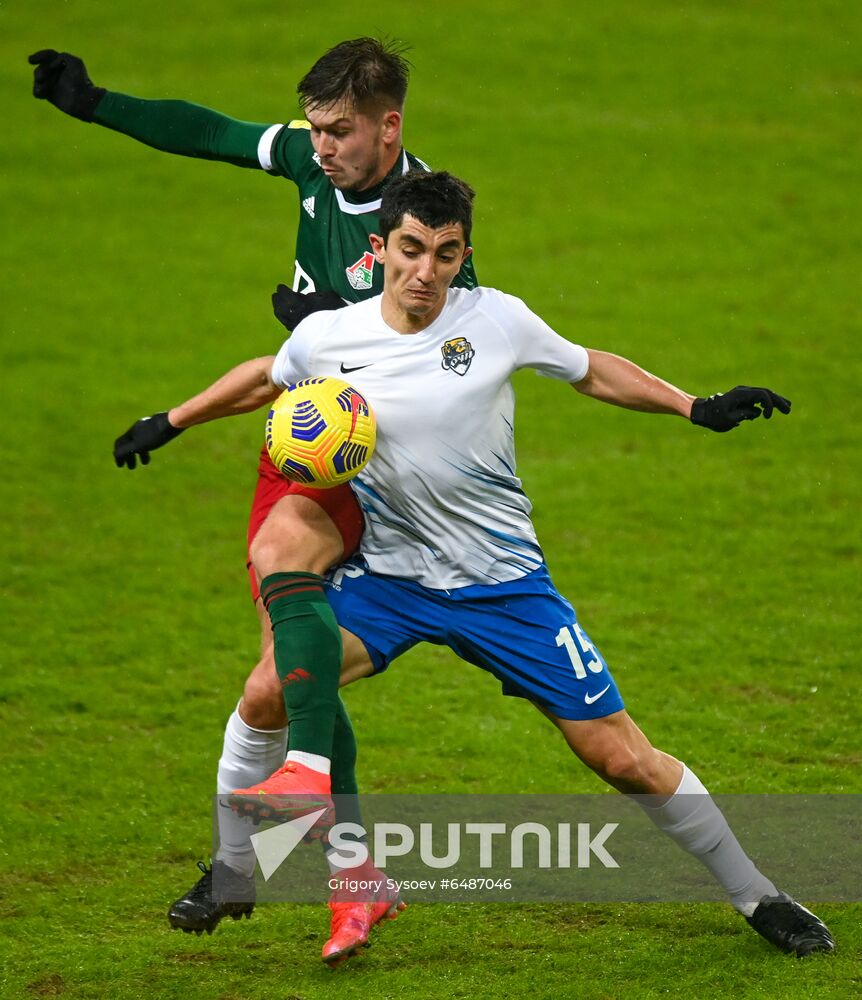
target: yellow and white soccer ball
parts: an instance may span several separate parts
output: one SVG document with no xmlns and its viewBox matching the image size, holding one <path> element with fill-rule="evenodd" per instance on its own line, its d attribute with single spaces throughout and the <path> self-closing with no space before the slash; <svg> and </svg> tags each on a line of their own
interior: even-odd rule
<svg viewBox="0 0 862 1000">
<path fill-rule="evenodd" d="M 266 445 L 271 459 L 282 474 L 292 481 L 316 488 L 329 488 L 347 482 L 363 469 L 373 453 L 376 440 L 376 423 L 374 414 L 365 398 L 344 380 L 328 377 L 311 377 L 288 386 L 272 405 L 266 421 Z"/>
</svg>

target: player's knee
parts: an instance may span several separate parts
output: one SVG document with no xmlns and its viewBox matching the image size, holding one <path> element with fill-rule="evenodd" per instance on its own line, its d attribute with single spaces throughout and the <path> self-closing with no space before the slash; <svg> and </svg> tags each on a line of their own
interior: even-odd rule
<svg viewBox="0 0 862 1000">
<path fill-rule="evenodd" d="M 621 784 L 629 784 L 637 780 L 639 769 L 639 763 L 636 755 L 626 747 L 613 749 L 593 764 L 593 769 L 606 781 L 617 787 Z"/>
<path fill-rule="evenodd" d="M 614 787 L 621 791 L 634 794 L 651 794 L 658 792 L 659 770 L 655 751 L 651 748 L 646 753 L 639 753 L 626 746 L 612 748 L 594 768 L 601 777 Z"/>
<path fill-rule="evenodd" d="M 240 716 L 247 725 L 253 728 L 268 730 L 282 728 L 287 722 L 280 682 L 273 668 L 272 673 L 260 670 L 253 671 L 246 682 L 240 707 Z"/>
</svg>

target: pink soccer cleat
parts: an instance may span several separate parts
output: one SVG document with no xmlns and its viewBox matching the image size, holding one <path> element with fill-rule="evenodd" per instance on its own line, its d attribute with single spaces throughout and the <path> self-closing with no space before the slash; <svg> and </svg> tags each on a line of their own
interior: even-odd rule
<svg viewBox="0 0 862 1000">
<path fill-rule="evenodd" d="M 333 811 L 330 776 L 296 762 L 288 761 L 284 766 L 264 781 L 248 788 L 235 790 L 227 799 L 228 806 L 242 816 L 250 816 L 257 822 L 268 820 L 284 822 L 322 809 L 326 810 L 315 824 L 314 829 L 321 832 L 331 825 Z"/>
<path fill-rule="evenodd" d="M 338 889 L 334 891 L 328 905 L 331 912 L 331 936 L 322 949 L 322 959 L 330 968 L 335 968 L 354 955 L 363 947 L 369 947 L 369 935 L 372 928 L 383 921 L 395 919 L 407 906 L 399 897 L 398 890 L 389 884 L 385 874 L 369 865 L 351 871 L 351 878 L 363 882 L 379 882 L 379 886 L 353 891 Z"/>
</svg>

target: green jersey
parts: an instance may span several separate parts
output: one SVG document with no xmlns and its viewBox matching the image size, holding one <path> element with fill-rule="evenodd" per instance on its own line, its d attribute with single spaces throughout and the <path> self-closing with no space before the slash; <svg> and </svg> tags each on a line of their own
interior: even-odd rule
<svg viewBox="0 0 862 1000">
<path fill-rule="evenodd" d="M 346 192 L 335 188 L 322 170 L 311 142 L 308 122 L 294 119 L 285 126 L 274 125 L 264 133 L 259 142 L 258 155 L 262 167 L 269 172 L 290 179 L 297 185 L 300 208 L 293 289 L 298 292 L 333 290 L 350 302 L 381 293 L 383 285 L 382 266 L 376 262 L 370 247 L 369 234 L 378 230 L 378 215 L 383 191 L 390 180 L 412 169 L 430 169 L 420 160 L 403 149 L 390 174 L 374 187 L 361 192 Z M 471 289 L 477 284 L 472 262 L 468 257 L 455 283 Z"/>
<path fill-rule="evenodd" d="M 382 193 L 388 181 L 412 168 L 429 169 L 420 159 L 403 150 L 389 175 L 373 188 L 360 192 L 342 192 L 334 187 L 321 168 L 311 142 L 309 122 L 298 120 L 272 125 L 235 120 L 210 109 L 182 101 L 150 101 L 107 90 L 94 111 L 94 122 L 132 137 L 148 145 L 175 154 L 226 162 L 243 167 L 261 169 L 292 181 L 298 188 L 299 212 L 293 283 L 296 292 L 334 291 L 350 302 L 381 293 L 383 281 L 382 269 L 373 256 L 368 236 L 377 230 Z M 454 284 L 471 289 L 477 284 L 471 256 L 465 262 Z"/>
</svg>

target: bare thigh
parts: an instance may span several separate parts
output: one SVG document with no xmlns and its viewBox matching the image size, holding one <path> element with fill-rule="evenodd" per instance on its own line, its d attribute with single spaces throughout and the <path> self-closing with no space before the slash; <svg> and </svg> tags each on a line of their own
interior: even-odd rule
<svg viewBox="0 0 862 1000">
<path fill-rule="evenodd" d="M 343 542 L 340 532 L 328 514 L 310 498 L 291 494 L 278 500 L 269 513 L 250 546 L 250 558 L 259 580 L 274 572 L 309 572 L 322 575 L 343 559 Z"/>
</svg>

